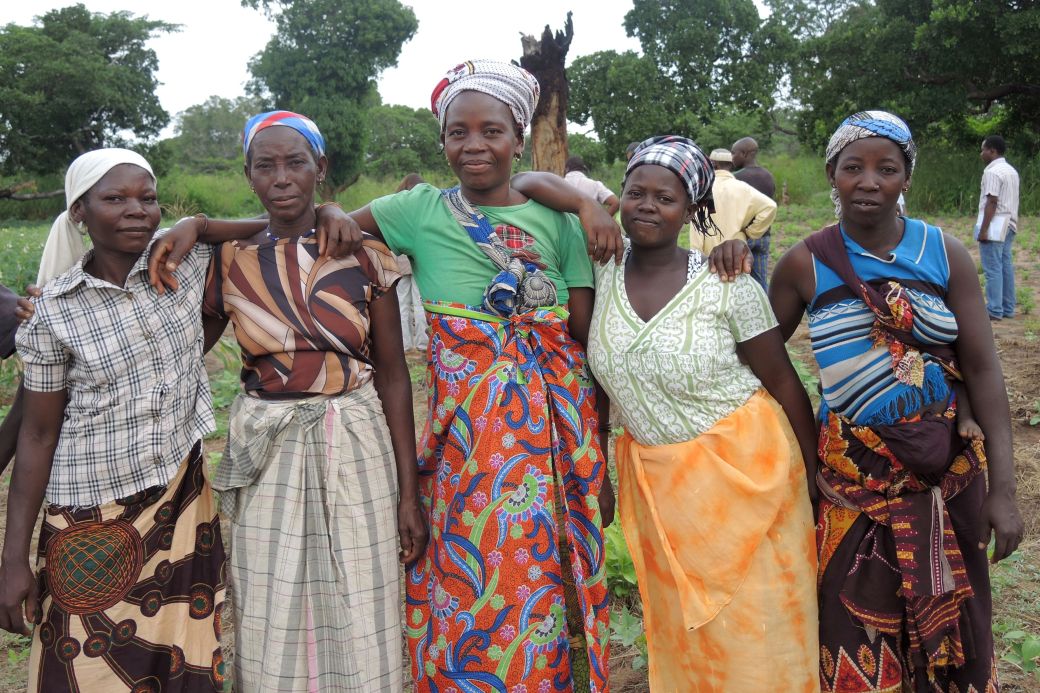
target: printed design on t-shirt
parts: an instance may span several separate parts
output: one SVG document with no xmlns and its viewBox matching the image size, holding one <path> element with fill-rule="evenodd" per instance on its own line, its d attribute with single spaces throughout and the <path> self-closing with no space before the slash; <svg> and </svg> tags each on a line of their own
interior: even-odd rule
<svg viewBox="0 0 1040 693">
<path fill-rule="evenodd" d="M 540 261 L 540 254 L 534 250 L 535 239 L 523 229 L 507 224 L 496 225 L 495 231 L 501 241 L 511 252 L 514 257 L 534 263 L 541 269 L 545 269 L 545 264 Z"/>
</svg>

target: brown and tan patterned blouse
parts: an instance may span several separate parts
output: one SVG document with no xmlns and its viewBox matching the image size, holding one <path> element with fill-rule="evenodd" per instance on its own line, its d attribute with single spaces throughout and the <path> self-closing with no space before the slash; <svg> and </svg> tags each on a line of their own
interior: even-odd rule
<svg viewBox="0 0 1040 693">
<path fill-rule="evenodd" d="M 394 256 L 384 244 L 367 235 L 361 250 L 352 256 L 336 259 L 319 257 L 317 240 L 310 235 L 247 245 L 238 241 L 225 243 L 216 249 L 210 268 L 203 307 L 204 314 L 230 318 L 243 355 L 242 381 L 246 391 L 263 398 L 287 398 L 342 394 L 369 382 L 371 375 L 368 304 L 392 288 L 400 276 Z"/>
</svg>

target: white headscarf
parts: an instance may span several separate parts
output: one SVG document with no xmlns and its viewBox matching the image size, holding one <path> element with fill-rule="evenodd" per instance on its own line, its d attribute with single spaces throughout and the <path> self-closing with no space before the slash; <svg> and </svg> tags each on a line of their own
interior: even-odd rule
<svg viewBox="0 0 1040 693">
<path fill-rule="evenodd" d="M 69 269 L 85 252 L 83 237 L 85 231 L 81 231 L 69 216 L 69 208 L 115 166 L 122 164 L 133 164 L 144 169 L 155 179 L 154 174 L 148 162 L 139 154 L 130 150 L 118 148 L 106 148 L 85 153 L 72 162 L 65 177 L 66 210 L 59 215 L 53 223 L 44 248 L 36 283 L 40 287 Z"/>
</svg>

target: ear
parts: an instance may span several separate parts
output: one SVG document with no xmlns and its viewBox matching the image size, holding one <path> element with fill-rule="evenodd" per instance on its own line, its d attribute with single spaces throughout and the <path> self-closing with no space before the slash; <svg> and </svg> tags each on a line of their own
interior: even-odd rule
<svg viewBox="0 0 1040 693">
<path fill-rule="evenodd" d="M 827 163 L 825 166 L 825 170 L 827 179 L 832 188 L 835 186 L 835 180 L 834 175 L 835 171 L 835 167 L 833 163 Z"/>
<path fill-rule="evenodd" d="M 78 224 L 83 221 L 85 214 L 84 208 L 85 204 L 83 200 L 85 196 L 83 196 L 76 200 L 69 208 L 69 217 L 73 222 Z"/>
<path fill-rule="evenodd" d="M 322 155 L 317 159 L 317 180 L 319 184 L 323 183 L 328 173 L 328 161 L 326 156 Z"/>
<path fill-rule="evenodd" d="M 705 206 L 703 203 L 690 203 L 686 208 L 683 220 L 683 224 L 692 223 L 698 210 Z"/>
<path fill-rule="evenodd" d="M 523 134 L 519 133 L 517 137 L 517 143 L 514 148 L 513 152 L 514 158 L 518 159 L 521 157 L 524 150 L 525 142 Z"/>
</svg>

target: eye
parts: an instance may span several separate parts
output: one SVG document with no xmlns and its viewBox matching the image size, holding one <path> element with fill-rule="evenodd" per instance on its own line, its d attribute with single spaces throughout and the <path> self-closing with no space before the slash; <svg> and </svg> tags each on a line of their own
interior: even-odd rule
<svg viewBox="0 0 1040 693">
<path fill-rule="evenodd" d="M 448 137 L 456 137 L 454 138 L 460 137 L 464 135 L 464 130 L 457 128 L 451 130 L 446 133 Z"/>
<path fill-rule="evenodd" d="M 633 189 L 625 192 L 625 196 L 630 198 L 637 199 L 641 196 L 641 192 Z"/>
<path fill-rule="evenodd" d="M 103 200 L 107 202 L 117 203 L 123 201 L 123 196 L 111 194 L 104 197 Z"/>
<path fill-rule="evenodd" d="M 484 129 L 485 135 L 492 136 L 497 136 L 503 134 L 503 130 L 496 128 L 492 127 Z"/>
</svg>

